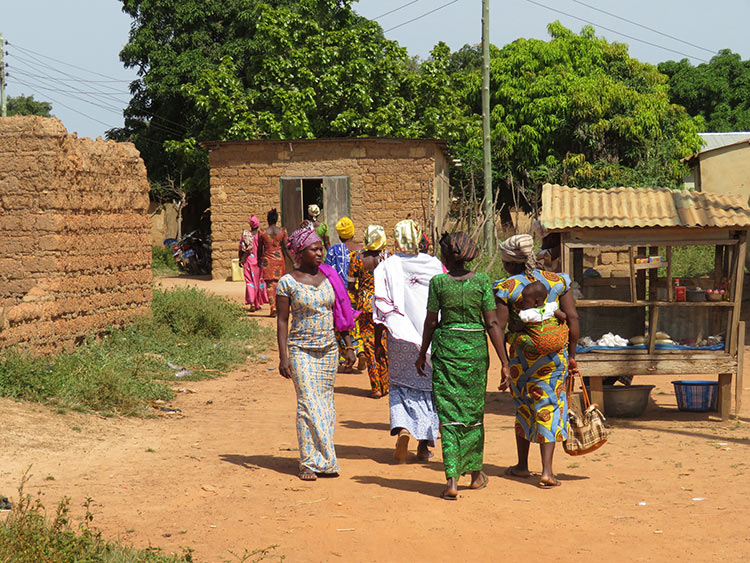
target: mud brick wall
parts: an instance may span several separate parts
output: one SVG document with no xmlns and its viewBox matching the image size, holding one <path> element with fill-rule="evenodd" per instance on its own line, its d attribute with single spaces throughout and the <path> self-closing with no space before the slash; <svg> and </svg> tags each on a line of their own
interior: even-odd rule
<svg viewBox="0 0 750 563">
<path fill-rule="evenodd" d="M 385 227 L 389 240 L 388 249 L 393 249 L 392 231 L 396 223 L 410 215 L 424 225 L 434 218 L 436 206 L 438 214 L 448 213 L 448 162 L 440 144 L 434 141 L 382 139 L 341 139 L 343 140 L 233 142 L 209 144 L 210 158 L 212 261 L 212 275 L 215 280 L 229 278 L 231 259 L 236 258 L 239 239 L 250 215 L 258 215 L 264 228 L 266 211 L 275 207 L 282 213 L 280 184 L 281 178 L 347 176 L 350 180 L 350 215 L 356 227 L 355 240 L 361 242 L 364 228 L 369 224 L 379 224 Z M 334 228 L 335 219 L 328 226 Z"/>
<path fill-rule="evenodd" d="M 28 345 L 39 351 L 50 351 L 70 346 L 87 335 L 151 311 L 151 223 L 148 213 L 148 185 L 145 167 L 137 150 L 130 144 L 79 139 L 74 135 L 69 135 L 59 120 L 39 117 L 0 118 L 0 347 L 16 344 Z"/>
</svg>

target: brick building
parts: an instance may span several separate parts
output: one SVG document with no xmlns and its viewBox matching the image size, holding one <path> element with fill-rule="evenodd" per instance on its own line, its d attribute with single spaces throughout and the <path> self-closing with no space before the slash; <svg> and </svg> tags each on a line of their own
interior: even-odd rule
<svg viewBox="0 0 750 563">
<path fill-rule="evenodd" d="M 434 140 L 361 138 L 279 141 L 236 141 L 207 143 L 210 164 L 213 279 L 229 278 L 232 259 L 236 257 L 239 238 L 251 214 L 257 215 L 264 226 L 266 211 L 275 207 L 280 211 L 282 225 L 291 231 L 298 227 L 309 204 L 314 203 L 321 207 L 323 220 L 330 225 L 332 243 L 339 242 L 333 226 L 341 216 L 351 216 L 357 230 L 356 239 L 361 241 L 364 228 L 369 224 L 383 224 L 390 239 L 394 225 L 409 214 L 433 236 L 442 228 L 449 209 L 449 157 L 444 143 Z"/>
<path fill-rule="evenodd" d="M 8 117 L 0 119 L 0 294 L 0 347 L 17 344 L 28 345 L 39 351 L 54 350 L 71 345 L 85 336 L 149 312 L 151 308 L 152 288 L 148 183 L 144 164 L 133 144 L 80 139 L 68 133 L 58 119 L 37 117 Z"/>
</svg>

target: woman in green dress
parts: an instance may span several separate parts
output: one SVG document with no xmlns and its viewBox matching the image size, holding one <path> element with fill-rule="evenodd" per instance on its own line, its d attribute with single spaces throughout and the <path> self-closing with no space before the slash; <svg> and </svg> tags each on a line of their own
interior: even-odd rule
<svg viewBox="0 0 750 563">
<path fill-rule="evenodd" d="M 422 345 L 416 365 L 418 372 L 423 375 L 429 346 L 432 342 L 433 393 L 441 429 L 443 458 L 447 483 L 441 497 L 454 501 L 458 495 L 458 478 L 471 471 L 471 489 L 481 489 L 487 485 L 488 477 L 481 469 L 483 464 L 484 432 L 483 422 L 489 358 L 485 331 L 489 334 L 502 365 L 501 385 L 508 385 L 508 359 L 496 314 L 491 282 L 487 274 L 469 271 L 465 265 L 477 256 L 478 248 L 464 232 L 442 236 L 440 245 L 443 262 L 449 272 L 433 277 L 430 283 L 427 310 Z"/>
</svg>

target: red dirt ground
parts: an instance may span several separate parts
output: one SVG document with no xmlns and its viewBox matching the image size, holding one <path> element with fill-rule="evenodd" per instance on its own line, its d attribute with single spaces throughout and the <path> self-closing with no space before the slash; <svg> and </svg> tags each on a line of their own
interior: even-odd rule
<svg viewBox="0 0 750 563">
<path fill-rule="evenodd" d="M 0 493 L 13 493 L 26 467 L 33 465 L 27 493 L 39 492 L 50 507 L 67 494 L 76 508 L 88 497 L 94 498 L 94 523 L 105 535 L 141 547 L 152 545 L 176 552 L 189 545 L 199 560 L 213 562 L 238 559 L 231 554 L 276 545 L 271 561 L 285 555 L 287 561 L 487 561 L 491 560 L 620 561 L 744 561 L 750 554 L 746 517 L 750 514 L 750 426 L 746 407 L 739 419 L 721 423 L 714 415 L 678 412 L 669 377 L 643 376 L 637 382 L 657 384 L 645 415 L 635 420 L 612 420 L 611 442 L 593 454 L 574 459 L 557 450 L 555 467 L 563 486 L 550 490 L 537 489 L 535 479 L 520 480 L 503 477 L 503 470 L 515 460 L 512 404 L 508 394 L 495 391 L 498 375 L 496 365 L 491 370 L 487 403 L 485 469 L 490 477 L 489 487 L 480 491 L 462 490 L 458 502 L 446 502 L 438 496 L 444 484 L 439 446 L 432 463 L 396 465 L 392 462 L 393 439 L 388 433 L 388 403 L 367 398 L 369 387 L 366 375 L 339 375 L 336 387 L 337 422 L 336 443 L 343 476 L 305 484 L 296 477 L 295 395 L 291 384 L 278 375 L 274 342 L 264 363 L 248 364 L 220 379 L 176 385 L 193 392 L 179 393 L 172 405 L 184 411 L 181 418 L 113 419 L 77 414 L 59 415 L 42 406 L 1 399 L 3 438 Z M 164 287 L 191 283 L 237 300 L 242 298 L 243 284 L 164 278 Z M 541 470 L 537 447 L 531 457 L 533 471 Z M 258 320 L 272 327 L 272 320 L 258 315 Z M 744 405 L 750 405 L 746 388 Z"/>
</svg>

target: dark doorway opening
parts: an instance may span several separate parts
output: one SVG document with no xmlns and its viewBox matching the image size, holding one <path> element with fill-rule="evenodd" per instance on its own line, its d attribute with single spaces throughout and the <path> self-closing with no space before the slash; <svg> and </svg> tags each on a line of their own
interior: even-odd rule
<svg viewBox="0 0 750 563">
<path fill-rule="evenodd" d="M 303 208 L 302 206 L 303 217 L 306 219 L 310 218 L 307 213 L 308 206 L 313 204 L 318 205 L 319 209 L 324 209 L 323 184 L 323 178 L 311 178 L 309 179 L 302 179 L 302 188 Z"/>
</svg>

